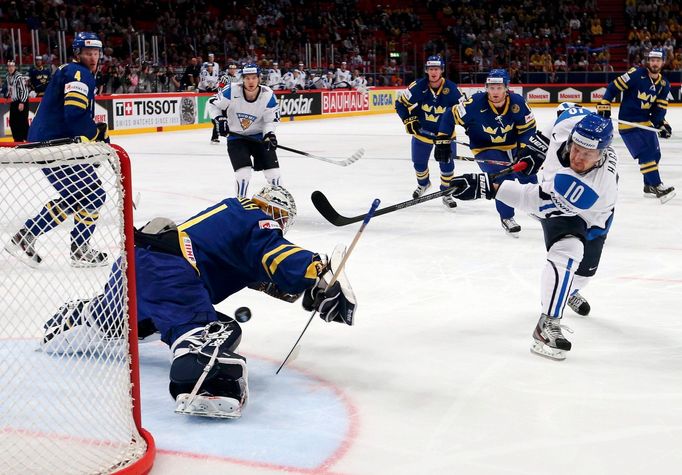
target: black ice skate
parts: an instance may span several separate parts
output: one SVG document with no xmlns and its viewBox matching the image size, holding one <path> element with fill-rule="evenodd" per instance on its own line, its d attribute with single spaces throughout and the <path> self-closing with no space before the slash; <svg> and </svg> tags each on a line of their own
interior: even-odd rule
<svg viewBox="0 0 682 475">
<path fill-rule="evenodd" d="M 585 298 L 581 296 L 577 291 L 568 299 L 568 305 L 573 311 L 582 316 L 586 316 L 590 313 L 591 308 L 589 304 Z"/>
<path fill-rule="evenodd" d="M 513 237 L 518 238 L 521 230 L 521 226 L 515 221 L 513 217 L 513 218 L 501 219 L 501 224 L 503 228 L 507 234 Z"/>
<path fill-rule="evenodd" d="M 413 199 L 415 199 L 421 197 L 426 191 L 426 190 L 430 188 L 431 184 L 430 182 L 425 185 L 418 185 L 412 195 Z"/>
<path fill-rule="evenodd" d="M 645 196 L 649 196 L 659 198 L 662 204 L 666 203 L 676 196 L 675 190 L 673 186 L 667 186 L 661 183 L 655 186 L 649 185 L 644 185 L 644 192 Z"/>
<path fill-rule="evenodd" d="M 108 264 L 108 258 L 107 254 L 96 250 L 92 248 L 86 243 L 80 246 L 72 242 L 71 247 L 71 266 L 80 268 L 104 266 Z"/>
<path fill-rule="evenodd" d="M 544 314 L 542 314 L 533 333 L 534 342 L 531 351 L 542 356 L 558 360 L 564 360 L 566 356 L 565 352 L 571 349 L 571 342 L 566 339 L 562 333 L 562 329 L 572 332 L 569 328 L 560 324 L 560 318 L 552 318 Z"/>
<path fill-rule="evenodd" d="M 35 249 L 35 244 L 36 236 L 25 228 L 21 228 L 5 246 L 4 249 L 9 253 L 17 258 L 22 262 L 31 267 L 36 268 L 42 262 L 42 258 L 37 253 Z"/>
<path fill-rule="evenodd" d="M 90 300 L 75 300 L 66 303 L 60 307 L 56 314 L 51 317 L 44 325 L 44 332 L 40 347 L 46 354 L 67 354 L 84 353 L 100 349 L 104 341 L 103 334 L 95 327 L 91 326 L 87 320 L 87 307 Z"/>
<path fill-rule="evenodd" d="M 453 209 L 457 207 L 457 203 L 455 199 L 450 195 L 446 195 L 442 197 L 442 201 L 445 206 L 450 209 Z"/>
</svg>

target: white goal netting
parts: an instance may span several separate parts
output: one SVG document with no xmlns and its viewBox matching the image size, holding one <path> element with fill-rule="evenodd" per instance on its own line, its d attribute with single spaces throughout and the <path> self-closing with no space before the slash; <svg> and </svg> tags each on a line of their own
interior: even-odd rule
<svg viewBox="0 0 682 475">
<path fill-rule="evenodd" d="M 134 398 L 138 397 L 136 342 L 129 342 L 129 300 L 127 270 L 129 266 L 126 244 L 133 237 L 126 235 L 124 197 L 130 193 L 123 185 L 122 160 L 127 160 L 125 153 L 101 144 L 71 144 L 30 149 L 0 147 L 0 362 L 0 473 L 72 474 L 112 473 L 135 465 L 148 451 L 147 434 L 139 429 L 139 409 L 135 418 Z"/>
</svg>

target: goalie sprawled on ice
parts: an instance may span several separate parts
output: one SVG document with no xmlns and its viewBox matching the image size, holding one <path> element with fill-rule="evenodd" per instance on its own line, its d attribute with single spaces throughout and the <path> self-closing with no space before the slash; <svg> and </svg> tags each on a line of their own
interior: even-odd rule
<svg viewBox="0 0 682 475">
<path fill-rule="evenodd" d="M 214 309 L 214 305 L 247 286 L 292 303 L 303 294 L 303 307 L 307 310 L 317 309 L 324 320 L 352 324 L 356 305 L 352 289 L 342 270 L 335 284 L 327 288 L 346 249 L 337 246 L 330 260 L 295 245 L 285 239 L 282 234 L 293 224 L 297 208 L 290 193 L 282 187 L 268 186 L 249 199 L 228 198 L 201 212 L 179 225 L 157 217 L 135 235 L 138 320 L 140 338 L 159 331 L 162 340 L 170 346 L 174 356 L 170 371 L 170 391 L 176 402 L 176 412 L 211 417 L 238 418 L 248 398 L 246 359 L 237 353 L 242 331 L 238 322 Z M 96 351 L 102 341 L 115 339 L 118 326 L 112 320 L 120 311 L 122 284 L 120 265 L 117 261 L 102 295 L 88 301 L 69 301 L 46 323 L 42 349 L 51 354 Z"/>
</svg>

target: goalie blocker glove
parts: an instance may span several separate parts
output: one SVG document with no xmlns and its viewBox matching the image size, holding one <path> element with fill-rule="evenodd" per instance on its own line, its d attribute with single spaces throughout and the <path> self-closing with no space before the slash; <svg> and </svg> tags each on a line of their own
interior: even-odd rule
<svg viewBox="0 0 682 475">
<path fill-rule="evenodd" d="M 492 186 L 488 174 L 484 173 L 476 174 L 476 172 L 459 176 L 453 179 L 450 186 L 453 191 L 449 195 L 461 200 L 473 200 L 483 198 L 490 199 L 494 198 L 496 191 Z"/>
<path fill-rule="evenodd" d="M 355 296 L 349 281 L 343 269 L 338 273 L 338 266 L 346 252 L 346 246 L 337 244 L 329 264 L 321 268 L 315 285 L 305 291 L 303 296 L 302 305 L 308 311 L 318 310 L 321 318 L 327 322 L 336 322 L 354 325 L 354 314 L 357 307 Z M 334 276 L 338 277 L 333 285 L 329 285 Z"/>
</svg>

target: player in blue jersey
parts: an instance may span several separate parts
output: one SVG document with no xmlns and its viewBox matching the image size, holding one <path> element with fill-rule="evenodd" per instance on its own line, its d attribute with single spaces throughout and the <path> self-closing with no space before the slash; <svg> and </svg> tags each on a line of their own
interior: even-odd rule
<svg viewBox="0 0 682 475">
<path fill-rule="evenodd" d="M 455 83 L 443 77 L 444 63 L 439 56 L 430 56 L 427 60 L 425 66 L 426 77 L 413 82 L 395 104 L 396 111 L 404 123 L 407 133 L 412 135 L 411 154 L 418 185 L 413 194 L 413 199 L 423 195 L 430 185 L 428 162 L 433 146 L 433 140 L 437 132 L 437 126 L 439 118 L 446 110 L 459 102 L 461 95 Z M 441 174 L 440 190 L 448 188 L 454 175 L 454 162 L 448 158 L 439 162 Z M 451 196 L 444 196 L 443 203 L 450 208 L 456 208 L 456 202 Z M 456 154 L 456 144 L 452 143 L 452 153 Z"/>
<path fill-rule="evenodd" d="M 453 179 L 453 191 L 459 199 L 495 198 L 517 208 L 527 211 L 539 218 L 543 229 L 547 256 L 541 280 L 541 303 L 542 313 L 533 333 L 532 352 L 554 359 L 563 360 L 573 344 L 562 334 L 561 320 L 566 303 L 596 272 L 606 237 L 612 223 L 617 195 L 617 156 L 611 145 L 614 131 L 612 122 L 582 108 L 569 108 L 558 117 L 551 132 L 546 157 L 529 155 L 522 159 L 530 170 L 539 170 L 537 184 L 508 181 L 491 184 L 487 174 L 469 174 Z M 578 313 L 587 314 L 589 306 L 577 309 Z"/>
<path fill-rule="evenodd" d="M 74 215 L 74 226 L 71 232 L 71 265 L 75 267 L 90 267 L 106 265 L 107 255 L 90 247 L 89 243 L 106 196 L 94 165 L 78 165 L 43 169 L 43 173 L 59 194 L 59 198 L 49 201 L 36 216 L 28 220 L 4 248 L 32 267 L 37 267 L 42 261 L 35 248 L 36 238 L 53 229 L 66 220 L 69 215 Z M 81 141 L 108 141 L 107 123 L 94 123 L 95 93 L 96 84 L 94 76 L 101 56 L 102 43 L 94 33 L 81 32 L 76 35 L 73 42 L 74 61 L 60 67 L 50 81 L 28 133 L 28 140 L 33 143 L 65 138 L 75 138 Z"/>
<path fill-rule="evenodd" d="M 303 294 L 303 306 L 308 310 L 317 309 L 324 320 L 353 324 L 355 297 L 343 271 L 338 272 L 338 265 L 346 248 L 336 251 L 329 260 L 293 244 L 284 238 L 284 232 L 293 224 L 297 207 L 289 192 L 280 186 L 268 186 L 250 199 L 228 198 L 210 207 L 177 226 L 169 220 L 158 217 L 135 234 L 138 325 L 141 338 L 160 331 L 162 340 L 170 346 L 174 354 L 170 372 L 170 391 L 176 402 L 176 412 L 215 417 L 239 417 L 248 396 L 246 360 L 236 352 L 241 336 L 241 328 L 235 320 L 217 311 L 214 306 L 248 286 L 289 302 L 294 302 Z M 66 304 L 46 323 L 42 346 L 44 351 L 51 354 L 95 351 L 102 342 L 116 337 L 116 320 L 121 321 L 122 284 L 120 263 L 116 262 L 103 294 L 89 301 L 73 301 Z M 327 290 L 328 284 L 335 273 L 339 280 Z M 208 377 L 200 378 L 205 370 Z"/>
<path fill-rule="evenodd" d="M 646 67 L 632 68 L 626 73 L 618 77 L 608 85 L 603 98 L 597 106 L 597 112 L 605 118 L 611 118 L 611 102 L 622 93 L 622 99 L 618 119 L 653 127 L 659 130 L 658 134 L 623 123 L 619 124 L 619 132 L 629 152 L 639 163 L 643 179 L 645 196 L 657 197 L 664 204 L 675 196 L 674 186 L 665 186 L 661 180 L 659 169 L 661 155 L 658 137 L 669 139 L 672 133 L 672 129 L 665 119 L 668 103 L 670 84 L 662 75 L 661 71 L 665 58 L 664 49 L 654 49 L 649 52 Z"/>
<path fill-rule="evenodd" d="M 532 112 L 521 95 L 509 91 L 509 78 L 506 71 L 501 69 L 492 69 L 486 79 L 486 91 L 476 93 L 468 100 L 457 105 L 441 116 L 438 128 L 438 137 L 436 141 L 436 157 L 449 158 L 450 150 L 449 144 L 455 133 L 455 124 L 464 127 L 469 138 L 469 146 L 476 159 L 499 161 L 511 164 L 521 155 L 519 151 L 526 147 L 533 147 L 536 131 L 536 122 Z M 496 199 L 496 205 L 503 229 L 511 236 L 518 237 L 521 228 L 515 220 L 513 208 Z M 497 178 L 496 183 L 508 180 L 517 180 L 523 183 L 536 183 L 536 178 L 522 173 L 517 173 Z M 496 173 L 508 166 L 477 162 L 482 171 L 488 173 Z"/>
</svg>

